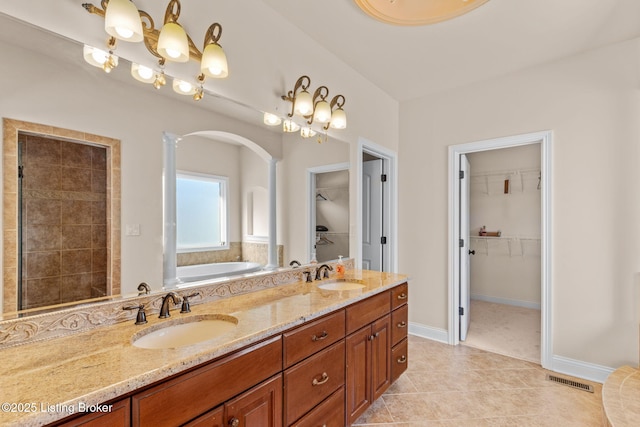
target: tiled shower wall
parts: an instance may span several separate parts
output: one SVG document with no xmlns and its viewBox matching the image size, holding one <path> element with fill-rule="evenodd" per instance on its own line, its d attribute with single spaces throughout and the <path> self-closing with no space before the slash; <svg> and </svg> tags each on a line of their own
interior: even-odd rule
<svg viewBox="0 0 640 427">
<path fill-rule="evenodd" d="M 21 162 L 23 169 L 22 232 L 23 244 L 22 267 L 23 283 L 22 287 L 23 309 L 32 308 L 103 296 L 107 294 L 108 253 L 107 248 L 107 168 L 106 149 L 102 147 L 25 134 L 19 134 Z"/>
</svg>

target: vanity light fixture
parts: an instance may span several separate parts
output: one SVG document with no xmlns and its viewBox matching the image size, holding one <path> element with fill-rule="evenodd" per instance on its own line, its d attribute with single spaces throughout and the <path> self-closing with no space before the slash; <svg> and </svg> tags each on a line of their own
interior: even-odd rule
<svg viewBox="0 0 640 427">
<path fill-rule="evenodd" d="M 118 63 L 118 57 L 114 55 L 111 49 L 109 52 L 86 45 L 84 45 L 83 50 L 83 56 L 86 62 L 93 66 L 101 68 L 107 73 L 110 73 L 113 69 L 117 67 Z"/>
<path fill-rule="evenodd" d="M 290 133 L 299 131 L 301 126 L 291 119 L 285 119 L 282 124 L 283 124 L 283 132 Z"/>
<path fill-rule="evenodd" d="M 263 118 L 264 125 L 265 124 L 271 126 L 276 126 L 281 124 L 282 123 L 282 119 L 276 115 L 266 112 L 265 111 Z"/>
<path fill-rule="evenodd" d="M 343 95 L 335 95 L 329 103 L 329 89 L 325 86 L 321 86 L 316 89 L 312 96 L 308 90 L 311 84 L 309 76 L 303 75 L 296 82 L 293 89 L 286 94 L 280 97 L 284 100 L 292 103 L 291 112 L 287 114 L 290 118 L 296 115 L 304 117 L 309 126 L 315 122 L 322 124 L 325 131 L 330 127 L 336 129 L 342 129 L 346 128 L 346 114 L 343 109 L 345 98 Z"/>
<path fill-rule="evenodd" d="M 117 66 L 117 58 L 113 53 L 117 40 L 132 42 L 143 42 L 148 51 L 158 60 L 159 71 L 155 72 L 153 77 L 148 76 L 148 71 L 137 66 L 136 71 L 132 70 L 132 74 L 137 80 L 147 83 L 151 83 L 158 89 L 166 83 L 163 69 L 166 61 L 177 62 L 200 61 L 200 74 L 196 77 L 200 87 L 193 86 L 194 99 L 201 99 L 204 93 L 203 86 L 205 77 L 224 78 L 228 76 L 228 67 L 226 55 L 219 43 L 223 27 L 218 23 L 213 23 L 205 33 L 203 51 L 199 50 L 182 26 L 178 23 L 181 7 L 180 0 L 170 0 L 166 9 L 162 29 L 156 29 L 152 18 L 147 12 L 138 9 L 131 0 L 101 0 L 99 8 L 88 2 L 81 5 L 90 13 L 105 18 L 105 30 L 110 36 L 108 43 L 109 53 L 101 66 L 107 73 Z"/>
</svg>

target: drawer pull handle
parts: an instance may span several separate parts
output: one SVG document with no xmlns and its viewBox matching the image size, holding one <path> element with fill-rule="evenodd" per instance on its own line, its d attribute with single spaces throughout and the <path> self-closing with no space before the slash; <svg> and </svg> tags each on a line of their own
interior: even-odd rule
<svg viewBox="0 0 640 427">
<path fill-rule="evenodd" d="M 398 329 L 399 328 L 405 328 L 407 325 L 405 321 L 403 321 L 397 324 Z"/>
<path fill-rule="evenodd" d="M 319 380 L 316 378 L 313 379 L 312 384 L 314 386 L 325 384 L 329 379 L 329 377 L 327 373 L 325 371 L 322 375 L 320 380 Z"/>
<path fill-rule="evenodd" d="M 399 300 L 403 300 L 407 299 L 407 294 L 404 292 L 397 296 L 398 301 Z"/>
<path fill-rule="evenodd" d="M 403 364 L 407 362 L 407 358 L 406 355 L 403 355 L 397 359 L 397 363 L 399 364 Z"/>
<path fill-rule="evenodd" d="M 231 427 L 238 427 L 240 423 L 239 419 L 235 417 L 234 417 L 229 420 L 228 425 Z"/>
<path fill-rule="evenodd" d="M 320 341 L 325 339 L 329 336 L 328 335 L 327 331 L 323 331 L 319 336 L 317 335 L 313 335 L 312 337 L 312 341 L 317 342 L 315 341 Z"/>
</svg>

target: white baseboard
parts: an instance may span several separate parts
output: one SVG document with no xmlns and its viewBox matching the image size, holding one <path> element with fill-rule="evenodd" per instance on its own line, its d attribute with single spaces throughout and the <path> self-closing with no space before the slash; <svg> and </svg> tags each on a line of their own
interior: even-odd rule
<svg viewBox="0 0 640 427">
<path fill-rule="evenodd" d="M 424 338 L 448 344 L 448 334 L 447 330 L 431 327 L 425 325 L 419 324 L 413 322 L 409 322 L 409 334 L 415 335 Z"/>
<path fill-rule="evenodd" d="M 600 383 L 604 383 L 605 379 L 616 369 L 608 367 L 554 355 L 552 358 L 552 363 L 551 370 L 555 372 L 561 373 L 588 380 Z"/>
<path fill-rule="evenodd" d="M 471 293 L 471 300 L 480 300 L 482 301 L 496 303 L 509 305 L 540 310 L 542 305 L 538 302 L 534 302 L 521 300 L 517 300 L 498 297 L 489 296 L 480 294 Z"/>
</svg>

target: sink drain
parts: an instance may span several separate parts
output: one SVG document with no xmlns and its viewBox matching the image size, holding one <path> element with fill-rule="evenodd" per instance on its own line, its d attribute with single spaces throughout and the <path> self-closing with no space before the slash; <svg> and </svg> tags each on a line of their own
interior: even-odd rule
<svg viewBox="0 0 640 427">
<path fill-rule="evenodd" d="M 564 385 L 574 388 L 592 393 L 594 393 L 594 389 L 592 385 L 590 385 L 559 377 L 552 375 L 547 374 L 546 377 L 547 380 L 555 382 Z"/>
</svg>

